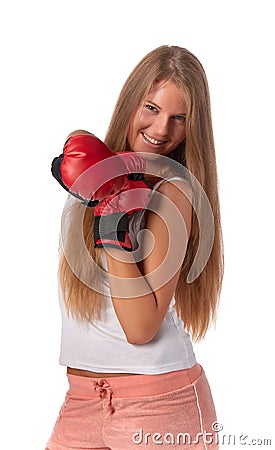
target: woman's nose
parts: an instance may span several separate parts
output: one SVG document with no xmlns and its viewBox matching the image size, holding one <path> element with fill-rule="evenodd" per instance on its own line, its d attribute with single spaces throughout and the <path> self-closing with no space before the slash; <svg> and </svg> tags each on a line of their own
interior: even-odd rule
<svg viewBox="0 0 275 450">
<path fill-rule="evenodd" d="M 165 137 L 169 132 L 169 123 L 170 123 L 169 119 L 170 118 L 165 115 L 159 114 L 155 119 L 155 130 L 157 134 L 158 132 L 158 137 Z"/>
</svg>

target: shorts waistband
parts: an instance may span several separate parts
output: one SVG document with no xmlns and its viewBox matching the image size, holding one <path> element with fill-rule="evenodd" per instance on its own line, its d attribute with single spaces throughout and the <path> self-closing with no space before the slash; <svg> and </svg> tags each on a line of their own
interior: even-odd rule
<svg viewBox="0 0 275 450">
<path fill-rule="evenodd" d="M 70 394 L 93 396 L 95 395 L 95 386 L 98 386 L 105 390 L 105 385 L 111 388 L 113 395 L 117 398 L 158 395 L 163 393 L 182 388 L 191 384 L 202 374 L 203 369 L 199 363 L 197 363 L 190 368 L 161 374 L 151 375 L 145 375 L 141 374 L 119 377 L 111 377 L 93 378 L 69 374 L 67 374 L 69 385 L 69 390 Z"/>
</svg>

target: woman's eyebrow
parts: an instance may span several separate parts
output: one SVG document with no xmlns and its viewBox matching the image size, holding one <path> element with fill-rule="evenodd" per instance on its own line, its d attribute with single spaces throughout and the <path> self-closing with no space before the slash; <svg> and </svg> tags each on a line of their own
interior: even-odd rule
<svg viewBox="0 0 275 450">
<path fill-rule="evenodd" d="M 158 105 L 149 99 L 145 101 L 146 104 L 146 102 L 150 103 L 156 107 L 161 110 L 162 108 Z M 175 114 L 176 115 L 181 115 L 186 116 L 187 114 L 187 112 L 184 112 Z"/>
<path fill-rule="evenodd" d="M 161 109 L 161 107 L 149 99 L 145 101 L 148 102 L 160 109 Z"/>
</svg>

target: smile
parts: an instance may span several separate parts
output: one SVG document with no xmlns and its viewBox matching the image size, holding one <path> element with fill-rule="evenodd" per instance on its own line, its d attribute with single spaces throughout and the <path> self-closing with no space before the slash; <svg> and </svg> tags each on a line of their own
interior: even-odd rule
<svg viewBox="0 0 275 450">
<path fill-rule="evenodd" d="M 160 145 L 165 143 L 167 141 L 161 141 L 154 139 L 143 132 L 141 132 L 141 133 L 146 140 L 155 145 Z"/>
</svg>

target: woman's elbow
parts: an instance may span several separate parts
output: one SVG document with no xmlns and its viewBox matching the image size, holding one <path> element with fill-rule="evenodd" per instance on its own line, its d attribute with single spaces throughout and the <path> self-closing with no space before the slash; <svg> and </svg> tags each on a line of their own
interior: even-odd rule
<svg viewBox="0 0 275 450">
<path fill-rule="evenodd" d="M 153 340 L 156 334 L 157 333 L 151 334 L 153 333 L 143 333 L 145 334 L 135 335 L 131 334 L 126 335 L 127 342 L 130 344 L 135 345 L 144 345 L 148 343 Z"/>
</svg>

